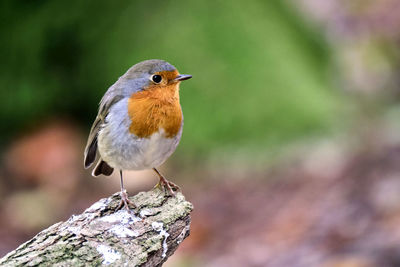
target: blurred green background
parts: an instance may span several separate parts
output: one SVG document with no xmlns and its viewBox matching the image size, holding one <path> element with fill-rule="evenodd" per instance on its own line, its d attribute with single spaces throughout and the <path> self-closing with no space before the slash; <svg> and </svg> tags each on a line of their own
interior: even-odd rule
<svg viewBox="0 0 400 267">
<path fill-rule="evenodd" d="M 95 201 L 118 190 L 118 179 L 92 179 L 82 165 L 83 151 L 89 129 L 97 113 L 98 104 L 105 91 L 132 65 L 143 60 L 157 58 L 171 62 L 182 73 L 193 75 L 193 79 L 181 84 L 181 99 L 185 121 L 182 141 L 174 155 L 163 167 L 163 172 L 182 187 L 186 196 L 195 206 L 191 234 L 167 266 L 400 266 L 397 250 L 400 245 L 400 168 L 399 72 L 400 66 L 400 5 L 397 0 L 363 1 L 324 0 L 186 1 L 90 1 L 2 0 L 0 4 L 0 177 L 0 257 L 44 228 L 83 210 Z M 151 188 L 158 179 L 150 172 L 128 172 L 126 182 L 130 194 Z"/>
<path fill-rule="evenodd" d="M 1 109 L 1 131 L 4 142 L 26 127 L 47 118 L 70 117 L 88 130 L 97 112 L 97 104 L 104 93 L 130 66 L 145 59 L 158 58 L 171 62 L 183 73 L 191 73 L 195 78 L 182 86 L 181 92 L 185 118 L 185 129 L 181 147 L 186 158 L 192 156 L 208 157 L 213 151 L 220 150 L 235 152 L 239 147 L 262 151 L 276 144 L 283 144 L 314 133 L 327 132 L 341 114 L 344 98 L 339 91 L 333 89 L 328 72 L 332 65 L 329 46 L 319 32 L 308 27 L 293 9 L 280 1 L 257 1 L 249 5 L 236 1 L 197 1 L 189 4 L 185 1 L 73 1 L 4 1 L 1 9 L 3 20 L 1 48 L 2 67 L 0 76 L 1 98 L 5 100 Z"/>
</svg>

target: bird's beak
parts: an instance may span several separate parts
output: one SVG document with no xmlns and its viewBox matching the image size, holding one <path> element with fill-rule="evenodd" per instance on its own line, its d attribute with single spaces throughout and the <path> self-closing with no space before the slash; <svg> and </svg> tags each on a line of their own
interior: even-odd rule
<svg viewBox="0 0 400 267">
<path fill-rule="evenodd" d="M 185 80 L 187 80 L 193 77 L 191 76 L 193 75 L 189 75 L 181 74 L 177 76 L 173 81 L 178 82 Z"/>
</svg>

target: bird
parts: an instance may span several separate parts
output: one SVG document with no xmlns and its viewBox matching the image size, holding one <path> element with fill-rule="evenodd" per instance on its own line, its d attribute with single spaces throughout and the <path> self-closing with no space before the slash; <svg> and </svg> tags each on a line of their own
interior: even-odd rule
<svg viewBox="0 0 400 267">
<path fill-rule="evenodd" d="M 89 169 L 97 159 L 97 163 L 91 173 L 94 177 L 101 175 L 110 176 L 114 170 L 118 170 L 120 175 L 120 193 L 121 201 L 117 209 L 124 207 L 130 211 L 130 205 L 135 208 L 135 204 L 129 200 L 127 191 L 124 187 L 123 171 L 152 169 L 159 177 L 158 185 L 175 197 L 175 192 L 180 190 L 179 186 L 168 180 L 158 171 L 158 167 L 164 163 L 176 149 L 181 139 L 183 126 L 183 115 L 179 95 L 180 82 L 192 78 L 192 75 L 182 74 L 171 64 L 163 60 L 153 59 L 140 62 L 134 65 L 111 86 L 105 93 L 100 102 L 98 112 L 90 131 L 84 153 L 84 168 Z"/>
</svg>

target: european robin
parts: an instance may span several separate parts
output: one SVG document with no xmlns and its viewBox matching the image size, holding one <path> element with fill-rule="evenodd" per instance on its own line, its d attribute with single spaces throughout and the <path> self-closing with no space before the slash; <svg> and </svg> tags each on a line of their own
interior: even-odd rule
<svg viewBox="0 0 400 267">
<path fill-rule="evenodd" d="M 91 128 L 84 154 L 84 168 L 89 168 L 98 157 L 97 163 L 92 173 L 93 177 L 102 175 L 110 176 L 115 168 L 120 171 L 121 194 L 121 203 L 119 208 L 123 206 L 129 210 L 129 205 L 136 206 L 129 199 L 123 183 L 123 170 L 136 170 L 153 169 L 159 177 L 158 185 L 168 190 L 170 194 L 175 195 L 175 191 L 180 190 L 177 185 L 167 180 L 157 169 L 175 150 L 181 138 L 183 125 L 183 116 L 179 98 L 179 90 L 180 82 L 191 78 L 193 76 L 180 74 L 175 67 L 166 61 L 154 59 L 141 62 L 133 66 L 110 87 L 101 100 L 97 116 Z"/>
</svg>

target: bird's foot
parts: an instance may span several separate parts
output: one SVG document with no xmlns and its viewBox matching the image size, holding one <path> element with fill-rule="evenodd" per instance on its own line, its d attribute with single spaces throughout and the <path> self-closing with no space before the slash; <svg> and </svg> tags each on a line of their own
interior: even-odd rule
<svg viewBox="0 0 400 267">
<path fill-rule="evenodd" d="M 159 175 L 160 180 L 159 181 L 157 185 L 154 187 L 159 187 L 165 190 L 167 190 L 168 194 L 175 197 L 177 191 L 180 191 L 180 187 L 174 183 L 170 181 L 169 181 L 164 177 L 161 175 Z"/>
<path fill-rule="evenodd" d="M 119 206 L 118 205 L 117 210 L 119 210 L 123 208 L 123 207 L 129 212 L 130 212 L 132 207 L 132 209 L 136 208 L 136 206 L 130 199 L 129 201 L 128 195 L 126 190 L 125 189 L 120 192 L 121 200 Z"/>
</svg>

